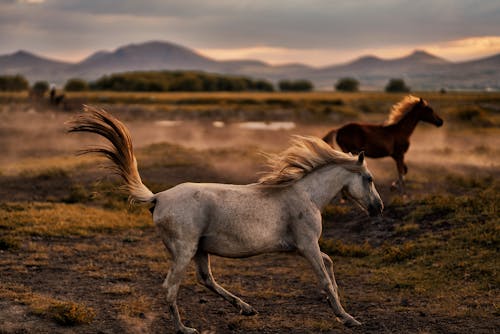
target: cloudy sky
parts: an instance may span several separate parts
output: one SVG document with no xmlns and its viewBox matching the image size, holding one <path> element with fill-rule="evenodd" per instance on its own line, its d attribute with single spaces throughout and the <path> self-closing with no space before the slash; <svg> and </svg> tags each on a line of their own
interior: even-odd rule
<svg viewBox="0 0 500 334">
<path fill-rule="evenodd" d="M 63 60 L 78 61 L 98 50 L 111 50 L 126 44 L 157 40 L 169 41 L 192 48 L 205 55 L 218 59 L 254 58 L 275 64 L 293 62 L 300 62 L 317 66 L 341 63 L 366 54 L 372 54 L 387 58 L 402 56 L 416 49 L 423 49 L 447 59 L 456 61 L 476 58 L 500 52 L 500 0 L 257 0 L 143 0 L 0 0 L 0 54 L 11 53 L 20 49 Z"/>
</svg>

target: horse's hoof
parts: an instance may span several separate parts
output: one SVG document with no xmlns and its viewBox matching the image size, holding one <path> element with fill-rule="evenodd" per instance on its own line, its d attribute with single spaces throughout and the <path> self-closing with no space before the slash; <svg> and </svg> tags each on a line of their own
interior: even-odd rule
<svg viewBox="0 0 500 334">
<path fill-rule="evenodd" d="M 179 334 L 199 334 L 199 333 L 196 329 L 184 326 L 182 328 L 178 329 L 176 333 Z"/>
<path fill-rule="evenodd" d="M 398 186 L 397 182 L 393 182 L 390 187 L 390 190 L 393 192 L 400 190 L 399 185 Z"/>
<path fill-rule="evenodd" d="M 360 326 L 363 324 L 355 319 L 356 318 L 350 317 L 348 317 L 341 320 L 340 321 L 347 327 L 351 327 Z"/>
<path fill-rule="evenodd" d="M 240 314 L 245 316 L 249 316 L 256 315 L 258 313 L 254 308 L 249 305 L 246 306 L 241 308 L 240 310 Z"/>
</svg>

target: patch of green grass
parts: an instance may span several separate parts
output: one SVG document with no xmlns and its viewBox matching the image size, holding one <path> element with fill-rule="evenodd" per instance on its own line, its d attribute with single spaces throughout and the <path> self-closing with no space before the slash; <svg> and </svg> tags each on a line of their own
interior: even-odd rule
<svg viewBox="0 0 500 334">
<path fill-rule="evenodd" d="M 351 206 L 345 205 L 337 205 L 329 204 L 331 205 L 327 205 L 322 214 L 324 219 L 329 220 L 333 220 L 341 218 L 347 215 L 351 212 Z"/>
<path fill-rule="evenodd" d="M 334 255 L 346 257 L 355 257 L 359 258 L 361 257 L 365 257 L 371 254 L 373 250 L 371 246 L 367 242 L 361 245 L 355 244 L 347 244 L 339 240 L 327 239 L 320 239 L 319 243 L 321 250 L 330 255 Z"/>
<path fill-rule="evenodd" d="M 434 221 L 449 218 L 455 213 L 458 208 L 459 203 L 457 202 L 456 197 L 448 195 L 430 195 L 415 201 L 415 205 L 413 209 L 405 218 L 405 220 L 412 222 Z"/>
<path fill-rule="evenodd" d="M 478 222 L 498 216 L 498 205 L 500 202 L 500 182 L 491 177 L 465 177 L 449 175 L 445 177 L 449 191 L 459 193 L 459 196 L 444 192 L 437 194 L 421 195 L 409 200 L 395 198 L 388 206 L 387 214 L 401 221 L 400 227 L 396 227 L 396 232 L 404 232 L 403 229 L 409 229 L 413 232 L 417 231 L 415 224 L 420 225 L 448 226 L 459 225 L 469 222 Z"/>
<path fill-rule="evenodd" d="M 393 263 L 400 262 L 415 258 L 421 251 L 417 245 L 413 242 L 407 242 L 401 245 L 386 245 L 379 250 L 379 252 L 381 255 L 381 260 L 386 263 Z"/>
<path fill-rule="evenodd" d="M 398 234 L 402 235 L 406 235 L 406 236 L 414 234 L 419 231 L 420 227 L 418 224 L 412 223 L 407 223 L 405 224 L 399 225 L 395 227 L 394 231 Z"/>
<path fill-rule="evenodd" d="M 493 291 L 500 286 L 497 258 L 500 245 L 500 219 L 489 219 L 481 223 L 472 222 L 448 230 L 424 233 L 416 239 L 399 245 L 385 245 L 375 251 L 363 260 L 371 269 L 372 274 L 389 287 L 400 282 L 414 286 L 416 290 L 433 294 L 445 291 L 452 290 L 454 295 L 460 295 L 462 289 L 468 289 L 468 295 L 472 290 L 482 294 L 486 291 Z"/>
<path fill-rule="evenodd" d="M 428 309 L 458 315 L 494 314 L 493 300 L 500 286 L 500 276 L 498 272 L 498 252 L 500 248 L 500 219 L 498 214 L 499 192 L 497 179 L 474 177 L 453 177 L 455 184 L 448 189 L 462 189 L 457 196 L 445 193 L 425 195 L 412 199 L 396 199 L 388 206 L 390 215 L 400 220 L 395 228 L 396 238 L 371 251 L 365 258 L 349 259 L 351 275 L 369 271 L 372 280 L 381 289 L 392 295 L 396 289 L 407 298 L 425 298 L 437 301 Z M 479 303 L 484 306 L 476 310 L 465 305 Z"/>
</svg>

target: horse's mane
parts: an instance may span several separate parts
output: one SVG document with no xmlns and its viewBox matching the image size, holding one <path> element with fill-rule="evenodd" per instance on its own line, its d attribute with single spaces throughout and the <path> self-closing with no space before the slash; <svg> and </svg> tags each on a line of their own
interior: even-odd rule
<svg viewBox="0 0 500 334">
<path fill-rule="evenodd" d="M 413 107 L 416 104 L 420 101 L 420 98 L 412 95 L 407 95 L 409 96 L 404 97 L 401 101 L 396 104 L 392 106 L 390 113 L 387 119 L 384 124 L 387 125 L 398 123 Z"/>
<path fill-rule="evenodd" d="M 259 183 L 263 185 L 287 185 L 301 179 L 314 170 L 329 164 L 333 164 L 342 166 L 353 172 L 360 172 L 362 165 L 357 163 L 358 160 L 356 156 L 335 150 L 321 139 L 310 136 L 294 136 L 291 146 L 280 154 L 272 155 L 266 155 L 268 160 L 268 165 L 271 170 L 267 172 L 259 179 Z"/>
</svg>

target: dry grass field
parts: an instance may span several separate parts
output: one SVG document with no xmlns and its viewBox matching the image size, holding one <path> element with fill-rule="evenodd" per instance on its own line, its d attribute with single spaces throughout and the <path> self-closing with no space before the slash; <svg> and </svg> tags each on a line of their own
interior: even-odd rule
<svg viewBox="0 0 500 334">
<path fill-rule="evenodd" d="M 152 223 L 148 207 L 127 205 L 127 195 L 118 191 L 119 181 L 101 168 L 102 158 L 75 155 L 75 151 L 102 141 L 90 135 L 66 134 L 66 122 L 87 103 L 102 106 L 124 121 L 132 132 L 143 182 L 156 192 L 186 181 L 199 182 L 251 183 L 265 167 L 262 152 L 278 152 L 286 148 L 291 134 L 322 136 L 330 129 L 350 121 L 384 122 L 390 107 L 403 96 L 379 93 L 196 93 L 157 94 L 94 92 L 68 95 L 64 104 L 56 108 L 42 101 L 29 101 L 26 94 L 0 94 L 0 292 L 0 333 L 171 333 L 173 329 L 161 285 L 169 267 L 169 259 Z M 496 333 L 500 327 L 499 269 L 500 223 L 500 93 L 414 93 L 425 98 L 446 123 L 442 128 L 420 123 L 412 137 L 408 155 L 407 195 L 390 192 L 390 185 L 397 175 L 391 159 L 367 159 L 386 207 L 384 217 L 371 219 L 352 204 L 337 197 L 325 210 L 321 247 L 332 257 L 344 307 L 365 325 L 348 330 L 336 321 L 306 261 L 294 254 L 269 254 L 246 259 L 212 258 L 214 275 L 217 281 L 258 309 L 259 315 L 243 317 L 232 306 L 197 283 L 191 266 L 180 291 L 178 302 L 185 323 L 207 333 Z"/>
</svg>

